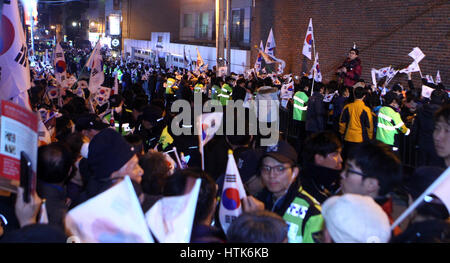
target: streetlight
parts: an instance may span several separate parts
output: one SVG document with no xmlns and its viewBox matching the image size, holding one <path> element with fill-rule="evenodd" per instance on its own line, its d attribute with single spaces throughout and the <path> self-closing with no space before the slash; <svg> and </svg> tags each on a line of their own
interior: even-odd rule
<svg viewBox="0 0 450 263">
<path fill-rule="evenodd" d="M 72 22 L 72 26 L 75 27 L 77 26 L 77 24 L 74 20 L 74 22 Z"/>
</svg>

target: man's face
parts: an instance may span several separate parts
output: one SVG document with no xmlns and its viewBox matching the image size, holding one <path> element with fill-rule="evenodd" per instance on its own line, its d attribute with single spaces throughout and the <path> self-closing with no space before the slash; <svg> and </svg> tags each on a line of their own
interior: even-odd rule
<svg viewBox="0 0 450 263">
<path fill-rule="evenodd" d="M 264 186 L 273 194 L 278 197 L 282 196 L 288 189 L 292 182 L 295 177 L 294 170 L 289 164 L 279 162 L 275 159 L 270 157 L 265 157 L 263 160 L 261 170 L 261 178 Z"/>
<path fill-rule="evenodd" d="M 343 161 L 341 155 L 342 149 L 340 148 L 334 152 L 330 153 L 325 156 L 322 156 L 318 154 L 316 154 L 315 159 L 315 164 L 319 166 L 325 167 L 331 169 L 337 170 L 341 170 L 342 168 L 342 163 Z"/>
<path fill-rule="evenodd" d="M 355 51 L 350 51 L 348 57 L 350 60 L 353 60 L 357 58 L 358 56 Z"/>
<path fill-rule="evenodd" d="M 442 117 L 435 123 L 435 125 L 433 133 L 433 138 L 437 155 L 442 158 L 446 159 L 446 158 L 450 157 L 450 126 L 448 122 Z"/>
<path fill-rule="evenodd" d="M 353 160 L 347 160 L 344 170 L 341 173 L 341 189 L 344 194 L 347 193 L 357 194 L 364 195 L 368 195 L 365 184 L 366 183 L 362 175 L 362 170 L 357 166 Z"/>
</svg>

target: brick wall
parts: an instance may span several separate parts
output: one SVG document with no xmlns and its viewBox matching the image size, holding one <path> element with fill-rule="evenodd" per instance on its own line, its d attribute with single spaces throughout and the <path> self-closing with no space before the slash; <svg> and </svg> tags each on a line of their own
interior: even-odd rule
<svg viewBox="0 0 450 263">
<path fill-rule="evenodd" d="M 150 40 L 152 32 L 171 32 L 171 40 L 177 40 L 179 37 L 179 27 L 180 23 L 179 12 L 180 0 L 159 0 L 157 1 L 139 0 L 122 1 L 123 29 L 123 38 L 126 38 L 142 40 Z"/>
<path fill-rule="evenodd" d="M 273 28 L 276 44 L 275 55 L 287 62 L 285 72 L 300 73 L 311 68 L 312 62 L 301 54 L 309 18 L 312 18 L 316 43 L 315 48 L 319 55 L 319 62 L 325 83 L 335 78 L 334 72 L 346 57 L 348 51 L 355 41 L 359 49 L 363 68 L 362 76 L 367 82 L 371 82 L 370 68 L 379 68 L 391 65 L 409 64 L 413 61 L 407 54 L 415 47 L 419 47 L 426 56 L 420 63 L 422 73 L 432 75 L 434 79 L 438 69 L 445 86 L 450 86 L 450 2 L 445 0 L 360 0 L 338 0 L 334 1 L 322 0 L 256 0 L 256 4 L 252 11 L 252 22 L 251 35 L 252 47 L 259 44 L 260 40 L 266 42 L 271 27 Z M 398 74 L 391 83 L 398 81 L 405 82 L 406 74 Z M 253 47 L 251 55 L 252 64 L 256 60 L 257 51 Z M 419 73 L 413 73 L 415 84 L 419 85 L 420 77 Z"/>
</svg>

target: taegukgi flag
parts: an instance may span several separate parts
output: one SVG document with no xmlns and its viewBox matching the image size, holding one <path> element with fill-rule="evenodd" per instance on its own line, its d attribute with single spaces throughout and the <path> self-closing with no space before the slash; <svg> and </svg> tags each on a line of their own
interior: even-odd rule
<svg viewBox="0 0 450 263">
<path fill-rule="evenodd" d="M 256 61 L 254 67 L 256 71 L 259 71 L 261 69 L 262 55 L 259 53 L 258 53 Z M 261 51 L 264 47 L 263 48 L 263 43 L 261 39 L 260 46 Z"/>
<path fill-rule="evenodd" d="M 312 53 L 314 38 L 313 31 L 312 18 L 310 18 L 310 19 L 303 46 L 302 54 L 306 56 L 307 58 L 311 60 L 312 58 Z"/>
<path fill-rule="evenodd" d="M 54 63 L 55 63 L 54 73 L 56 78 L 57 84 L 62 86 L 64 81 L 66 80 L 66 72 L 67 66 L 65 61 L 64 52 L 60 44 L 61 43 L 57 43 L 55 50 L 55 59 Z"/>
<path fill-rule="evenodd" d="M 90 71 L 89 87 L 89 91 L 93 94 L 95 94 L 103 83 L 104 81 L 103 63 L 102 56 L 100 51 L 101 51 L 100 41 L 98 41 L 86 65 L 86 66 L 90 68 L 91 72 Z"/>
<path fill-rule="evenodd" d="M 20 101 L 15 101 L 17 102 L 24 101 L 25 106 L 29 109 L 31 109 L 28 102 L 28 94 L 25 94 L 31 85 L 28 55 L 27 45 L 22 25 L 20 18 L 17 0 L 13 0 L 9 1 L 3 1 L 3 9 L 1 17 L 0 28 L 1 31 L 0 36 L 0 100 L 13 100 L 21 97 Z"/>
<path fill-rule="evenodd" d="M 272 56 L 274 56 L 274 49 L 276 46 L 274 37 L 272 27 L 271 29 L 266 43 L 265 52 L 266 53 Z"/>
<path fill-rule="evenodd" d="M 228 155 L 228 160 L 226 172 L 224 180 L 223 190 L 221 195 L 219 213 L 219 218 L 221 226 L 225 233 L 234 219 L 238 217 L 242 212 L 242 207 L 241 200 L 246 197 L 246 193 L 233 155 L 233 151 L 229 150 Z"/>
</svg>

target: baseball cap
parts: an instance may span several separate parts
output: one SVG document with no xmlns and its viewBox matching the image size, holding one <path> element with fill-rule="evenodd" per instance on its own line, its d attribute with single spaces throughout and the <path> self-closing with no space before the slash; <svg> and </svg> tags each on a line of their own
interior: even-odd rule
<svg viewBox="0 0 450 263">
<path fill-rule="evenodd" d="M 80 116 L 76 121 L 75 127 L 76 131 L 79 131 L 91 129 L 98 130 L 102 130 L 108 127 L 109 127 L 109 125 L 101 121 L 101 120 L 97 115 L 93 114 L 87 114 Z"/>
<path fill-rule="evenodd" d="M 296 150 L 286 141 L 281 140 L 283 141 L 279 141 L 276 145 L 270 146 L 267 147 L 265 152 L 263 156 L 263 158 L 267 157 L 271 157 L 275 159 L 281 163 L 289 163 L 293 165 L 297 162 L 298 155 L 297 154 Z"/>
</svg>

